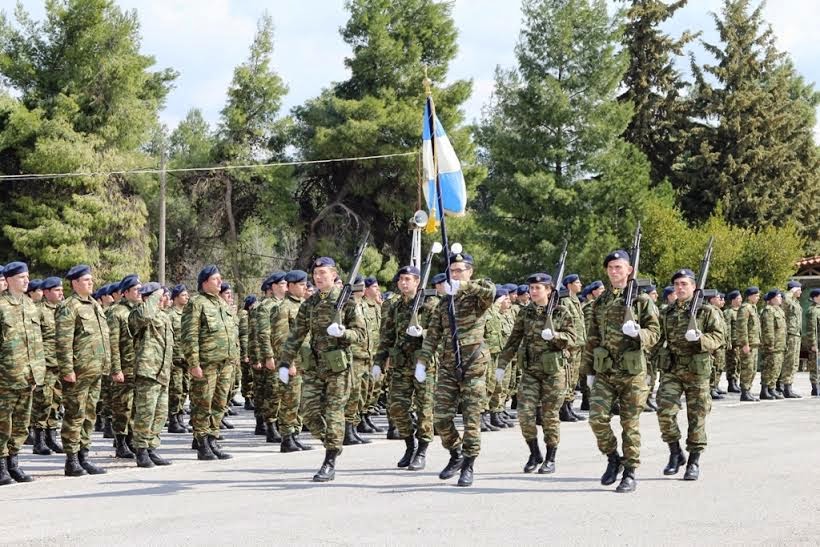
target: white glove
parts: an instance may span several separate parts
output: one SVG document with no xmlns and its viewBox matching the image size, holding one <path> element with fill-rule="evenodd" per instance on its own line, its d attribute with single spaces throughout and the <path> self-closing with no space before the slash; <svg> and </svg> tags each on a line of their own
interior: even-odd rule
<svg viewBox="0 0 820 547">
<path fill-rule="evenodd" d="M 690 342 L 695 342 L 699 341 L 702 336 L 702 332 L 696 329 L 690 329 L 686 331 L 685 336 L 686 340 Z"/>
<path fill-rule="evenodd" d="M 586 375 L 586 379 L 588 388 L 592 388 L 595 382 L 596 376 L 594 375 Z"/>
<path fill-rule="evenodd" d="M 371 371 L 371 375 L 375 381 L 378 381 L 381 375 L 382 375 L 382 371 L 379 365 L 374 365 Z"/>
<path fill-rule="evenodd" d="M 555 336 L 554 332 L 551 329 L 547 328 L 541 331 L 541 336 L 545 341 L 549 341 L 553 340 Z"/>
<path fill-rule="evenodd" d="M 346 330 L 343 324 L 333 323 L 327 328 L 328 335 L 338 338 L 343 337 Z"/>
<path fill-rule="evenodd" d="M 448 282 L 446 280 L 444 283 L 444 290 L 446 294 L 451 296 L 456 294 L 459 289 L 460 285 L 460 280 L 452 280 Z"/>
<path fill-rule="evenodd" d="M 495 377 L 497 382 L 502 382 L 505 374 L 505 369 L 499 368 L 498 367 L 495 371 Z"/>
<path fill-rule="evenodd" d="M 285 367 L 279 367 L 278 372 L 279 378 L 282 383 L 287 384 L 289 383 L 289 369 Z"/>
<path fill-rule="evenodd" d="M 420 383 L 424 383 L 426 379 L 426 369 L 425 365 L 420 362 L 417 362 L 414 375 L 416 380 Z"/>
<path fill-rule="evenodd" d="M 630 320 L 624 323 L 622 327 L 622 332 L 626 335 L 633 338 L 637 338 L 640 331 L 640 325 L 635 322 Z"/>
<path fill-rule="evenodd" d="M 412 337 L 421 337 L 423 333 L 423 330 L 421 326 L 415 325 L 410 325 L 406 330 L 406 334 L 407 334 Z"/>
</svg>

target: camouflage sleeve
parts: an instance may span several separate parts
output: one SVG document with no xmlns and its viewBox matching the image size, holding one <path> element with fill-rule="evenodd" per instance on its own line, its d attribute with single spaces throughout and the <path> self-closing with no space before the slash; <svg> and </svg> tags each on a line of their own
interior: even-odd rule
<svg viewBox="0 0 820 547">
<path fill-rule="evenodd" d="M 395 345 L 396 337 L 396 326 L 394 316 L 394 304 L 387 308 L 382 316 L 382 320 L 380 328 L 379 344 L 374 357 L 374 364 L 384 369 L 384 363 L 387 359 L 389 354 L 389 349 Z M 396 299 L 399 301 L 401 297 Z"/>
<path fill-rule="evenodd" d="M 238 328 L 239 333 L 240 355 L 242 362 L 248 361 L 249 351 L 249 318 L 250 312 L 245 313 L 240 315 Z"/>
<path fill-rule="evenodd" d="M 182 317 L 182 342 L 183 350 L 187 364 L 190 369 L 200 367 L 199 343 L 200 319 L 202 312 L 201 304 L 196 303 L 195 297 L 188 302 L 184 309 Z"/>
<path fill-rule="evenodd" d="M 813 312 L 813 308 L 810 307 L 806 312 L 805 316 L 806 340 L 810 348 L 817 345 L 817 315 Z"/>
<path fill-rule="evenodd" d="M 309 309 L 312 304 L 304 303 L 300 306 L 296 319 L 294 327 L 290 330 L 287 341 L 285 343 L 279 358 L 279 366 L 286 364 L 290 364 L 296 356 L 304 341 L 310 331 L 310 314 Z"/>
<path fill-rule="evenodd" d="M 641 348 L 646 351 L 650 350 L 657 344 L 660 339 L 660 323 L 657 309 L 647 295 L 644 294 L 639 296 L 637 303 L 637 308 L 640 327 L 639 337 Z"/>
<path fill-rule="evenodd" d="M 465 281 L 461 283 L 460 291 L 467 295 L 473 295 L 477 296 L 480 303 L 479 309 L 475 310 L 479 316 L 493 305 L 495 298 L 495 286 L 490 280 L 484 279 L 479 281 Z"/>
<path fill-rule="evenodd" d="M 446 319 L 446 313 L 447 299 L 441 299 L 431 316 L 427 329 L 424 341 L 417 360 L 426 366 L 430 364 L 438 350 L 444 330 L 444 323 Z"/>
<path fill-rule="evenodd" d="M 524 313 L 519 313 L 516 319 L 512 330 L 498 358 L 497 364 L 497 368 L 506 369 L 509 364 L 515 357 L 518 350 L 524 338 L 526 326 L 526 318 L 528 314 Z"/>
<path fill-rule="evenodd" d="M 122 369 L 120 349 L 120 321 L 116 313 L 110 313 L 107 317 L 107 321 L 109 328 L 109 334 L 111 357 L 111 375 L 121 373 Z"/>
<path fill-rule="evenodd" d="M 352 299 L 347 304 L 345 308 L 343 321 L 346 328 L 342 339 L 349 345 L 360 343 L 366 339 L 366 324 L 359 308 Z"/>
<path fill-rule="evenodd" d="M 761 334 L 761 347 L 765 349 L 773 347 L 775 343 L 775 320 L 774 313 L 770 313 L 768 309 L 764 309 L 764 312 L 760 314 Z"/>
<path fill-rule="evenodd" d="M 701 323 L 700 328 L 702 335 L 699 341 L 701 350 L 705 352 L 713 352 L 721 347 L 724 343 L 725 331 L 724 333 L 723 323 L 718 316 L 721 312 L 715 308 L 705 306 L 700 310 L 701 318 Z"/>
<path fill-rule="evenodd" d="M 735 339 L 739 347 L 743 347 L 749 344 L 749 329 L 748 324 L 750 319 L 747 307 L 743 306 L 737 311 L 737 318 L 735 322 Z"/>
<path fill-rule="evenodd" d="M 733 348 L 733 342 L 732 324 L 730 310 L 723 311 L 724 323 L 724 337 L 727 349 L 730 350 Z"/>
<path fill-rule="evenodd" d="M 570 309 L 564 306 L 559 306 L 554 315 L 553 324 L 555 328 L 554 333 L 554 337 L 551 343 L 556 346 L 562 349 L 575 347 L 577 342 L 578 336 L 573 315 Z"/>
<path fill-rule="evenodd" d="M 279 306 L 273 306 L 267 314 L 268 309 L 267 306 L 261 307 L 257 310 L 256 328 L 257 354 L 260 361 L 274 358 L 273 348 L 271 342 L 272 325 L 271 324 L 276 310 L 278 310 Z"/>
<path fill-rule="evenodd" d="M 287 310 L 284 306 L 274 306 L 271 312 L 270 319 L 271 336 L 269 337 L 274 357 L 280 354 L 289 334 L 289 320 Z"/>
<path fill-rule="evenodd" d="M 260 362 L 259 353 L 258 330 L 258 309 L 262 306 L 260 305 L 249 311 L 248 318 L 248 354 L 251 364 L 255 364 Z"/>
<path fill-rule="evenodd" d="M 583 353 L 581 367 L 581 373 L 585 375 L 591 375 L 595 374 L 593 367 L 593 350 L 601 344 L 599 325 L 598 327 L 596 310 L 597 304 L 597 299 L 585 308 L 586 326 L 587 331 L 586 336 L 586 344 Z M 589 309 L 588 316 L 586 310 Z"/>
<path fill-rule="evenodd" d="M 160 313 L 159 307 L 159 303 L 161 296 L 161 292 L 157 291 L 142 303 L 134 307 L 131 311 L 128 318 L 129 329 L 135 336 L 151 321 Z"/>
<path fill-rule="evenodd" d="M 55 342 L 57 361 L 61 377 L 71 374 L 74 370 L 74 334 L 76 317 L 75 312 L 69 305 L 62 304 L 58 309 L 55 315 Z"/>
<path fill-rule="evenodd" d="M 53 322 L 45 320 L 45 313 L 52 313 L 43 306 L 38 308 L 40 316 L 41 335 L 44 353 L 46 358 L 47 366 L 52 366 L 56 364 L 53 360 L 55 353 L 55 331 Z"/>
</svg>

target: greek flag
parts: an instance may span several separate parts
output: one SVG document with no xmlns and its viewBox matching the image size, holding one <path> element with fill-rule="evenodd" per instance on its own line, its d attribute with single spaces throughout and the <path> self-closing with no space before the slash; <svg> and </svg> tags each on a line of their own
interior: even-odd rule
<svg viewBox="0 0 820 547">
<path fill-rule="evenodd" d="M 467 196 L 465 183 L 460 163 L 450 142 L 438 118 L 434 118 L 435 134 L 435 156 L 434 160 L 429 120 L 430 116 L 430 98 L 425 104 L 423 127 L 423 141 L 422 156 L 425 182 L 423 186 L 423 190 L 428 210 L 436 213 L 435 218 L 441 219 L 436 191 L 435 170 L 434 166 L 437 162 L 444 213 L 450 216 L 461 216 L 465 214 Z"/>
</svg>

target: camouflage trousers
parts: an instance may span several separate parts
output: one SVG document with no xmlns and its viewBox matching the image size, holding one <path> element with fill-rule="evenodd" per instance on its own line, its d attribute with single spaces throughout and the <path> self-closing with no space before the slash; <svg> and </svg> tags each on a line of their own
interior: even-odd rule
<svg viewBox="0 0 820 547">
<path fill-rule="evenodd" d="M 37 386 L 34 391 L 33 395 L 31 417 L 31 423 L 33 427 L 40 429 L 55 429 L 59 428 L 59 421 L 58 417 L 59 409 L 62 403 L 62 389 L 59 377 L 59 372 L 57 368 L 50 367 L 45 370 L 44 382 L 42 386 Z"/>
<path fill-rule="evenodd" d="M 811 349 L 810 348 L 808 357 L 806 363 L 809 371 L 810 383 L 815 385 L 818 381 L 817 352 Z"/>
<path fill-rule="evenodd" d="M 261 370 L 254 370 L 254 395 L 255 415 L 262 418 L 267 423 L 271 423 L 275 422 L 279 412 L 280 400 L 280 391 L 279 387 L 281 383 L 278 378 L 278 371 L 274 370 L 272 371 L 263 367 Z"/>
<path fill-rule="evenodd" d="M 785 352 L 781 351 L 768 351 L 764 350 L 762 355 L 763 365 L 761 376 L 761 386 L 765 385 L 771 388 L 774 388 L 779 377 L 784 363 L 784 356 Z"/>
<path fill-rule="evenodd" d="M 657 400 L 659 408 L 657 414 L 662 439 L 666 444 L 680 441 L 681 435 L 677 420 L 677 415 L 681 408 L 681 398 L 685 393 L 688 428 L 686 443 L 687 450 L 691 452 L 701 452 L 707 447 L 706 417 L 711 410 L 712 402 L 710 394 L 710 377 L 706 375 L 699 375 L 690 371 L 686 365 L 676 364 L 670 371 L 664 373 L 658 392 Z"/>
<path fill-rule="evenodd" d="M 508 366 L 503 377 L 501 382 L 497 382 L 495 378 L 494 369 L 491 380 L 494 385 L 493 393 L 489 395 L 489 381 L 488 384 L 488 392 L 489 396 L 488 409 L 491 412 L 501 412 L 505 410 L 507 401 L 511 392 L 511 385 L 515 374 L 512 367 Z"/>
<path fill-rule="evenodd" d="M 389 417 L 397 429 L 400 438 L 405 439 L 414 435 L 414 428 L 411 412 L 414 405 L 417 413 L 417 428 L 415 435 L 419 440 L 429 442 L 433 441 L 433 397 L 435 381 L 435 371 L 429 372 L 425 382 L 419 383 L 414 376 L 414 368 L 404 366 L 393 372 L 389 389 L 388 408 Z"/>
<path fill-rule="evenodd" d="M 727 350 L 724 348 L 718 348 L 713 355 L 713 365 L 710 377 L 710 387 L 716 390 L 719 386 L 720 380 L 726 366 L 726 360 Z"/>
<path fill-rule="evenodd" d="M 450 450 L 462 448 L 464 456 L 474 457 L 479 455 L 481 443 L 480 430 L 481 415 L 487 403 L 485 372 L 490 363 L 489 353 L 485 350 L 482 354 L 468 369 L 464 380 L 460 380 L 456 377 L 455 366 L 451 359 L 442 359 L 438 369 L 434 399 L 434 426 L 438 432 L 445 449 Z M 459 433 L 454 422 L 459 405 L 461 405 L 464 428 L 463 438 Z"/>
<path fill-rule="evenodd" d="M 109 374 L 103 374 L 101 380 L 101 391 L 97 403 L 97 413 L 101 415 L 104 418 L 112 418 L 111 401 L 111 385 L 113 382 Z"/>
<path fill-rule="evenodd" d="M 151 378 L 137 377 L 135 381 L 134 416 L 133 430 L 135 443 L 137 448 L 146 448 L 155 449 L 160 446 L 160 435 L 168 413 L 168 387 Z"/>
<path fill-rule="evenodd" d="M 612 416 L 611 412 L 614 401 L 619 403 L 620 419 L 622 430 L 622 447 L 625 467 L 637 468 L 640 463 L 640 449 L 641 445 L 639 424 L 649 391 L 646 381 L 646 374 L 642 372 L 634 376 L 622 370 L 614 370 L 598 374 L 591 389 L 589 423 L 597 441 L 597 445 L 601 453 L 608 454 L 618 449 L 618 442 L 610 424 Z"/>
<path fill-rule="evenodd" d="M 99 372 L 79 371 L 75 369 L 77 378 L 75 383 L 63 382 L 63 402 L 64 412 L 61 433 L 63 448 L 67 454 L 76 454 L 82 449 L 88 448 L 91 443 L 91 435 L 93 431 L 96 414 L 96 405 L 100 395 L 101 383 L 101 376 Z"/>
<path fill-rule="evenodd" d="M 231 360 L 222 362 L 202 364 L 203 377 L 198 379 L 192 376 L 190 396 L 191 402 L 191 421 L 194 437 L 200 441 L 208 436 L 218 437 L 221 421 L 224 415 L 224 403 L 233 380 L 234 364 Z"/>
<path fill-rule="evenodd" d="M 748 354 L 744 353 L 740 347 L 737 351 L 741 390 L 750 391 L 757 371 L 758 357 L 758 347 L 751 347 Z"/>
<path fill-rule="evenodd" d="M 170 370 L 170 379 L 168 389 L 168 406 L 169 414 L 175 415 L 184 412 L 184 405 L 189 389 L 190 374 L 187 370 L 187 363 L 183 360 L 176 360 Z"/>
<path fill-rule="evenodd" d="M 302 393 L 300 412 L 305 423 L 313 436 L 322 441 L 325 450 L 341 450 L 343 441 L 345 422 L 344 410 L 349 396 L 350 387 L 352 380 L 352 371 L 350 367 L 340 372 L 332 372 L 327 366 L 320 364 L 314 369 L 302 372 L 303 376 Z"/>
<path fill-rule="evenodd" d="M 253 381 L 253 370 L 250 364 L 243 362 L 241 365 L 241 395 L 246 400 L 253 399 L 254 388 Z"/>
<path fill-rule="evenodd" d="M 560 428 L 559 411 L 565 400 L 567 377 L 570 372 L 568 367 L 556 374 L 548 374 L 533 367 L 528 367 L 523 369 L 522 379 L 518 387 L 517 397 L 518 403 L 518 418 L 523 437 L 527 442 L 538 439 L 537 434 L 536 417 L 539 406 L 541 410 L 543 431 L 545 444 L 549 447 L 557 447 L 560 441 Z"/>
<path fill-rule="evenodd" d="M 726 376 L 727 380 L 732 380 L 739 381 L 740 373 L 740 359 L 738 355 L 738 348 L 732 348 L 730 349 L 726 349 L 725 354 L 726 365 L 725 366 Z"/>
<path fill-rule="evenodd" d="M 111 387 L 111 406 L 113 422 L 112 422 L 114 433 L 118 435 L 124 435 L 132 432 L 133 420 L 134 382 L 134 377 L 126 376 L 123 383 L 112 382 Z"/>
<path fill-rule="evenodd" d="M 301 401 L 303 380 L 301 375 L 290 377 L 288 384 L 284 384 L 278 379 L 279 384 L 280 402 L 278 411 L 277 420 L 279 430 L 283 436 L 293 434 L 297 434 L 301 432 L 301 421 L 299 413 Z"/>
<path fill-rule="evenodd" d="M 234 367 L 232 384 L 227 395 L 225 403 L 225 407 L 226 411 L 231 406 L 230 401 L 235 398 L 236 395 L 240 393 L 241 373 L 241 365 L 236 364 Z"/>
<path fill-rule="evenodd" d="M 801 340 L 799 336 L 788 335 L 786 341 L 786 350 L 784 356 L 783 364 L 778 379 L 781 383 L 790 385 L 793 383 L 794 375 L 799 368 Z"/>
<path fill-rule="evenodd" d="M 565 396 L 565 400 L 568 402 L 573 403 L 575 399 L 575 389 L 579 382 L 580 369 L 583 352 L 583 348 L 577 348 L 571 351 L 567 369 L 567 387 Z"/>
<path fill-rule="evenodd" d="M 4 458 L 10 455 L 16 455 L 22 447 L 28 434 L 29 423 L 32 400 L 32 386 L 16 389 L 0 388 L 0 457 Z"/>
<path fill-rule="evenodd" d="M 659 360 L 656 352 L 651 352 L 647 359 L 647 371 L 646 378 L 648 389 L 648 398 L 652 398 L 659 376 Z"/>
<path fill-rule="evenodd" d="M 356 425 L 361 421 L 362 413 L 365 409 L 365 401 L 369 384 L 370 370 L 372 366 L 372 360 L 368 359 L 364 359 L 354 358 L 351 367 L 351 385 L 348 400 L 345 406 L 345 422 Z"/>
</svg>

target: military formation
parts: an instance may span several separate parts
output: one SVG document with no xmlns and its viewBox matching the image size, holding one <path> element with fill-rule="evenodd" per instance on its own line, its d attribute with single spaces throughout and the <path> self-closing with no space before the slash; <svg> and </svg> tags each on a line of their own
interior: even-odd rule
<svg viewBox="0 0 820 547">
<path fill-rule="evenodd" d="M 803 350 L 810 373 L 811 396 L 819 396 L 820 289 L 811 289 L 807 310 L 801 306 L 802 287 L 796 280 L 762 295 L 757 286 L 723 293 L 706 287 L 710 245 L 699 272 L 682 267 L 661 292 L 638 279 L 639 235 L 630 250 L 615 250 L 602 260 L 607 278 L 584 285 L 578 274 L 564 274 L 565 252 L 557 272 L 534 272 L 523 284 L 498 285 L 477 275 L 473 256 L 452 248 L 446 257 L 447 269 L 428 280 L 434 252 L 425 264 L 400 267 L 389 290 L 383 293 L 376 279 L 358 274 L 364 242 L 348 282 L 341 280 L 335 259 L 319 256 L 307 271 L 274 272 L 239 305 L 216 265 L 205 266 L 198 274 L 196 292 L 183 285 L 164 287 L 132 275 L 97 288 L 93 270 L 84 264 L 73 267 L 62 278 L 30 279 L 27 263 L 11 262 L 0 270 L 0 485 L 34 480 L 20 467 L 18 456 L 28 442 L 34 455 L 64 454 L 66 477 L 107 472 L 88 457 L 94 430 L 110 440 L 114 457 L 147 468 L 172 464 L 160 454 L 162 435 L 190 435 L 199 461 L 227 460 L 232 457 L 220 444 L 222 430 L 235 428 L 229 419 L 240 395 L 256 419 L 255 434 L 287 453 L 314 449 L 299 437 L 306 430 L 325 448 L 314 482 L 332 481 L 344 446 L 371 443 L 369 436 L 382 431 L 371 418 L 387 415 L 387 438 L 405 442 L 396 467 L 410 471 L 425 470 L 428 449 L 437 435 L 450 458 L 438 476 L 444 481 L 458 475 L 458 486 L 472 486 L 482 434 L 519 425 L 527 451 L 523 473 L 555 474 L 562 423 L 587 421 L 606 464 L 601 483 L 629 493 L 636 489 L 641 447 L 640 415 L 656 411 L 661 435 L 670 452 L 664 475 L 675 476 L 684 467 L 684 480 L 698 480 L 712 400 L 724 398 L 723 383 L 744 402 L 800 397 L 793 384 Z M 683 446 L 677 418 L 685 400 L 687 431 Z M 751 392 L 757 370 L 761 371 L 759 395 Z M 620 441 L 611 425 L 616 415 L 621 427 Z"/>
</svg>

